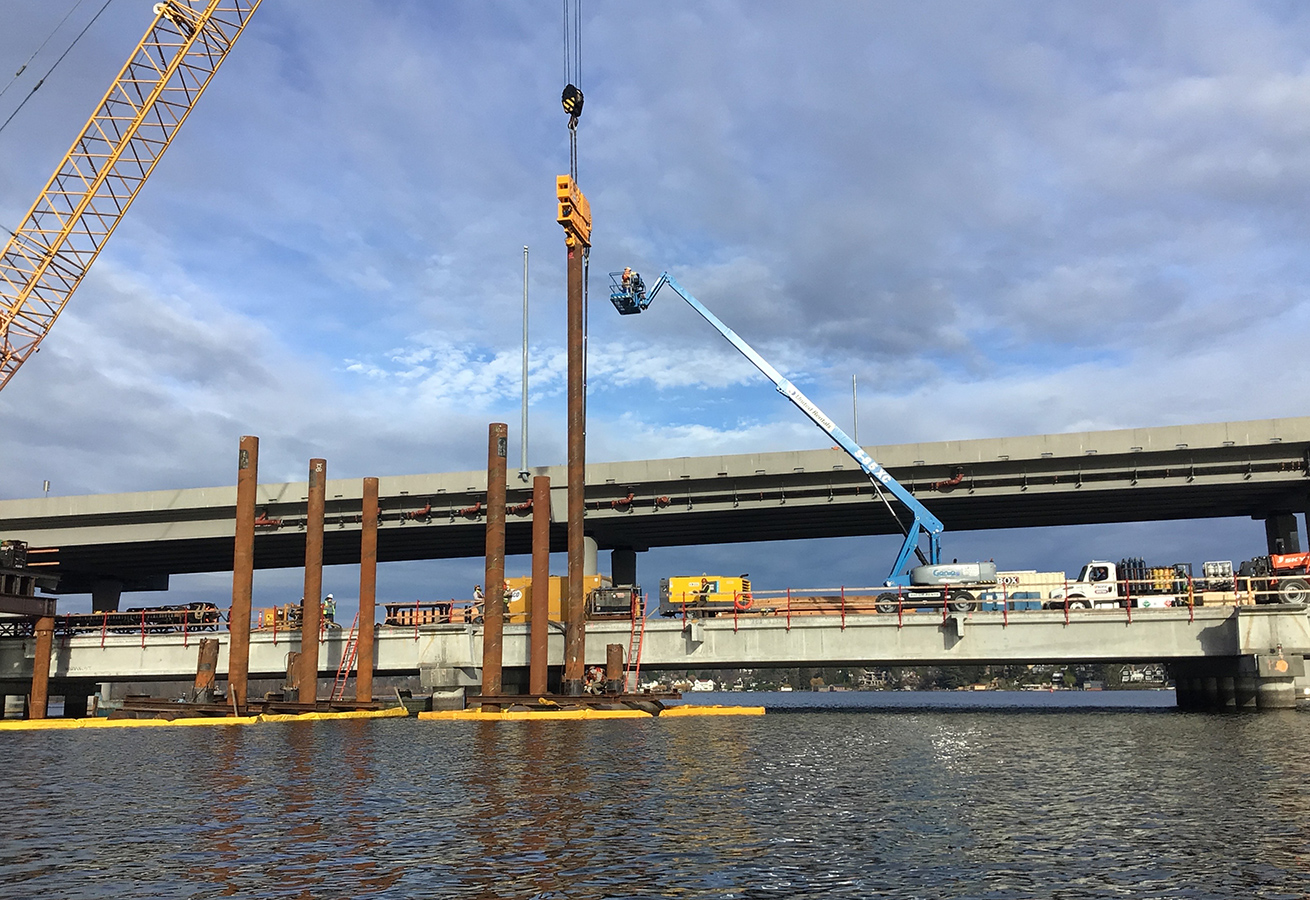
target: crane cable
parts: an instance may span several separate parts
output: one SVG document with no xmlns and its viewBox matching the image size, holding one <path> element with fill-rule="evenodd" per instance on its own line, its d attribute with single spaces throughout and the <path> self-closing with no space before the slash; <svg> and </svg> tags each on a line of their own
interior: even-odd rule
<svg viewBox="0 0 1310 900">
<path fill-rule="evenodd" d="M 577 127 L 584 103 L 584 97 L 581 87 L 581 0 L 563 0 L 564 73 L 566 84 L 561 96 L 563 108 L 569 116 L 570 176 L 575 187 L 578 181 Z M 587 380 L 587 364 L 589 269 L 590 242 L 582 245 L 583 282 L 583 395 L 585 399 Z"/>
<path fill-rule="evenodd" d="M 563 0 L 564 70 L 566 85 L 561 96 L 561 101 L 565 110 L 569 114 L 570 152 L 570 176 L 577 184 L 577 153 L 576 126 L 583 109 L 584 97 L 581 88 L 581 0 Z"/>
<path fill-rule="evenodd" d="M 113 0 L 106 0 L 101 8 L 83 28 L 58 58 L 32 88 L 15 109 L 0 126 L 0 133 L 4 130 L 28 101 L 39 89 L 54 70 L 63 60 L 110 4 Z M 20 68 L 19 73 L 24 69 Z"/>
<path fill-rule="evenodd" d="M 78 7 L 85 1 L 77 0 L 74 4 L 40 45 L 18 69 L 4 88 L 0 90 L 0 99 L 8 91 L 36 57 L 40 53 Z"/>
</svg>

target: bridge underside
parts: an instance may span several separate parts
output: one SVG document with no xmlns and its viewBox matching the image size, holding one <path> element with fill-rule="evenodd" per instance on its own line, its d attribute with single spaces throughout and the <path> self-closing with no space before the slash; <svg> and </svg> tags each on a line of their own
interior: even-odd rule
<svg viewBox="0 0 1310 900">
<path fill-rule="evenodd" d="M 867 448 L 952 531 L 1239 516 L 1266 521 L 1270 551 L 1300 549 L 1296 517 L 1310 507 L 1310 418 Z M 603 550 L 899 533 L 899 527 L 850 458 L 834 449 L 597 464 L 587 467 L 586 529 Z M 231 570 L 236 491 L 232 487 L 0 502 L 0 535 L 51 549 L 63 592 L 164 589 L 170 574 Z M 468 472 L 381 478 L 380 561 L 481 556 L 485 547 L 486 474 Z M 260 485 L 254 563 L 259 568 L 299 567 L 304 562 L 305 484 Z M 361 490 L 359 481 L 329 481 L 323 562 L 330 565 L 357 563 L 359 558 Z M 530 553 L 531 489 L 514 477 L 508 488 L 507 553 Z M 552 551 L 565 549 L 564 467 L 534 469 L 552 479 Z"/>
<path fill-rule="evenodd" d="M 1008 496 L 943 493 L 931 499 L 930 506 L 952 532 L 1010 528 L 1241 516 L 1262 519 L 1304 509 L 1305 498 L 1284 484 L 1225 484 L 1146 488 L 1130 492 L 1035 492 Z M 602 549 L 699 545 L 902 533 L 894 520 L 865 484 L 861 502 L 826 500 L 818 502 L 799 491 L 789 495 L 727 508 L 710 508 L 712 501 L 693 499 L 692 504 L 631 518 L 608 516 L 588 518 L 587 531 Z M 166 586 L 166 575 L 231 570 L 233 539 L 222 537 L 95 543 L 60 546 L 61 593 L 89 592 L 97 579 L 120 579 L 126 590 L 147 590 Z M 485 525 L 480 519 L 453 522 L 409 522 L 400 527 L 379 529 L 379 562 L 474 557 L 485 551 Z M 294 529 L 256 535 L 255 568 L 289 568 L 304 564 L 304 530 Z M 324 538 L 324 565 L 359 563 L 359 533 L 357 527 L 327 529 Z M 526 517 L 506 523 L 506 552 L 510 555 L 531 553 L 531 521 Z M 564 524 L 551 526 L 551 551 L 560 553 L 567 548 Z"/>
</svg>

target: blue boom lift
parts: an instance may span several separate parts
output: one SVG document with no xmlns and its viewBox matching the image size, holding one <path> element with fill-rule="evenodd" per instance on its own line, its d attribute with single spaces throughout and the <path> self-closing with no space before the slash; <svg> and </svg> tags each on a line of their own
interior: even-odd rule
<svg viewBox="0 0 1310 900">
<path fill-rule="evenodd" d="M 662 287 L 668 285 L 774 383 L 778 391 L 792 402 L 854 459 L 869 478 L 877 494 L 905 534 L 905 539 L 885 584 L 889 587 L 909 588 L 913 585 L 933 585 L 933 596 L 942 599 L 942 585 L 977 585 L 996 584 L 996 571 L 993 563 L 940 564 L 940 536 L 944 530 L 944 524 L 934 515 L 824 413 L 801 391 L 755 351 L 750 345 L 712 313 L 665 271 L 648 291 L 639 274 L 630 269 L 611 273 L 611 301 L 621 315 L 636 314 L 646 310 Z M 951 593 L 951 607 L 961 611 L 972 608 L 973 597 L 967 591 L 957 590 Z M 884 488 L 902 503 L 913 517 L 908 527 L 887 499 Z M 908 573 L 902 571 L 914 553 L 922 564 Z M 921 537 L 926 537 L 927 555 L 920 545 Z"/>
</svg>

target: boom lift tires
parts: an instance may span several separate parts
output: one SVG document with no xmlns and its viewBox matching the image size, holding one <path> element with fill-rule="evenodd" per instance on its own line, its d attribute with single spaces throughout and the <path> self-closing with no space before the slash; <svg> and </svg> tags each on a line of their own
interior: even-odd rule
<svg viewBox="0 0 1310 900">
<path fill-rule="evenodd" d="M 972 593 L 966 590 L 957 590 L 950 594 L 948 605 L 951 612 L 971 612 L 974 608 L 974 603 L 975 599 Z"/>
<path fill-rule="evenodd" d="M 1310 584 L 1305 579 L 1297 578 L 1281 580 L 1278 590 L 1280 601 L 1284 603 L 1304 603 L 1310 600 Z"/>
</svg>

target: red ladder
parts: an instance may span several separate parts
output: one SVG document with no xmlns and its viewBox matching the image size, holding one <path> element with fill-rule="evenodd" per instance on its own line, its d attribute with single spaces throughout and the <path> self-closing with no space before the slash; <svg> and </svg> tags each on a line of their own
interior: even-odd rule
<svg viewBox="0 0 1310 900">
<path fill-rule="evenodd" d="M 624 683 L 624 692 L 636 692 L 638 688 L 638 681 L 646 621 L 645 606 L 645 598 L 638 595 L 634 591 L 634 597 L 632 605 L 632 622 L 627 656 L 625 660 Z"/>
<path fill-rule="evenodd" d="M 330 698 L 335 701 L 344 699 L 345 686 L 351 672 L 355 665 L 357 659 L 358 641 L 357 629 L 359 620 L 358 611 L 351 626 L 331 693 Z"/>
</svg>

